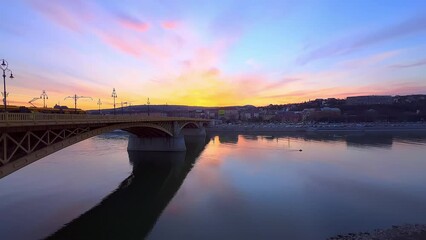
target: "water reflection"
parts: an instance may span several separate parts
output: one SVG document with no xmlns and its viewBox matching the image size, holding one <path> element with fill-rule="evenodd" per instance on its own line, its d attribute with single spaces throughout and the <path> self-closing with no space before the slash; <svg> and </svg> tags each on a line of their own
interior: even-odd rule
<svg viewBox="0 0 426 240">
<path fill-rule="evenodd" d="M 258 140 L 258 136 L 256 135 L 242 135 L 243 138 L 247 140 L 253 140 L 257 141 Z"/>
<path fill-rule="evenodd" d="M 192 168 L 195 161 L 202 151 L 207 143 L 205 138 L 195 137 L 189 137 L 185 139 L 187 147 L 187 152 L 128 152 L 130 162 L 133 166 L 133 170 L 130 176 L 124 180 L 114 192 L 105 198 L 96 206 L 76 219 L 69 223 L 64 227 L 46 239 L 144 239 L 150 231 L 166 206 L 178 190 L 189 172 Z"/>
<path fill-rule="evenodd" d="M 230 134 L 219 135 L 219 141 L 220 143 L 237 144 L 238 142 L 238 134 L 232 133 L 228 133 Z"/>
<path fill-rule="evenodd" d="M 425 223 L 426 219 L 426 192 L 424 187 L 426 163 L 424 159 L 424 145 L 400 144 L 414 138 L 419 139 L 418 144 L 426 141 L 426 134 L 406 135 L 402 133 L 387 133 L 383 136 L 372 133 L 320 133 L 276 134 L 266 133 L 253 138 L 242 135 L 238 136 L 238 145 L 232 145 L 218 141 L 211 142 L 205 150 L 185 183 L 161 216 L 149 237 L 151 240 L 172 239 L 322 239 L 344 233 L 364 231 L 406 223 Z M 224 138 L 226 134 L 212 134 L 209 138 Z M 300 153 L 297 149 L 304 149 Z"/>
<path fill-rule="evenodd" d="M 425 155 L 426 133 L 417 132 L 405 133 L 359 133 L 354 132 L 314 133 L 270 133 L 247 135 L 231 134 L 213 134 L 207 138 L 211 140 L 206 147 L 204 141 L 187 141 L 188 149 L 187 154 L 150 154 L 140 155 L 126 152 L 126 136 L 118 137 L 114 134 L 103 135 L 74 145 L 33 164 L 0 181 L 0 239 L 36 239 L 51 234 L 66 223 L 67 225 L 52 235 L 51 239 L 229 239 L 320 239 L 350 232 L 368 231 L 377 228 L 384 228 L 405 223 L 426 223 Z M 133 171 L 125 160 L 129 156 Z"/>
<path fill-rule="evenodd" d="M 207 137 L 213 139 L 217 136 L 220 143 L 228 143 L 237 144 L 239 136 L 246 140 L 252 140 L 257 141 L 260 139 L 268 141 L 289 141 L 290 139 L 307 141 L 330 142 L 345 142 L 348 147 L 361 148 L 371 147 L 384 148 L 391 148 L 395 142 L 415 144 L 426 143 L 426 132 L 419 131 L 421 132 L 310 132 L 302 133 L 298 132 L 276 133 L 270 133 L 270 132 L 262 134 L 258 133 L 254 134 L 241 134 L 229 133 L 211 134 Z"/>
</svg>

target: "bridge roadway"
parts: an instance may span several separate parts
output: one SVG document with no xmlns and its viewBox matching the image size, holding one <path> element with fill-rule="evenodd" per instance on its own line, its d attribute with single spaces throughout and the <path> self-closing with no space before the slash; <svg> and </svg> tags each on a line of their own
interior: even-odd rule
<svg viewBox="0 0 426 240">
<path fill-rule="evenodd" d="M 120 129 L 131 133 L 128 148 L 130 150 L 143 151 L 186 151 L 183 135 L 199 135 L 205 134 L 204 127 L 211 121 L 206 119 L 149 116 L 143 115 L 94 115 L 26 113 L 0 113 L 0 178 L 1 178 L 27 165 L 66 147 L 94 136 Z"/>
</svg>

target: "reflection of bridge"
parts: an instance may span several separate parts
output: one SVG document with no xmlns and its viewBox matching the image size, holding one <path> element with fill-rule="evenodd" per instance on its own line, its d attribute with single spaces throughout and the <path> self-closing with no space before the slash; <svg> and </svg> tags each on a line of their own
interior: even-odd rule
<svg viewBox="0 0 426 240">
<path fill-rule="evenodd" d="M 133 134 L 129 140 L 129 150 L 153 151 L 186 151 L 183 135 L 194 135 L 205 134 L 204 127 L 210 121 L 203 119 L 160 117 L 150 117 L 134 115 L 119 115 L 113 116 L 58 114 L 8 113 L 0 113 L 0 178 L 5 176 L 29 164 L 66 147 L 94 136 L 104 133 L 119 129 L 129 132 Z"/>
<path fill-rule="evenodd" d="M 188 149 L 186 152 L 149 152 L 144 153 L 129 151 L 129 159 L 133 166 L 133 170 L 131 175 L 123 181 L 115 191 L 105 198 L 96 206 L 72 221 L 46 239 L 108 239 L 146 239 L 151 230 L 164 210 L 181 186 L 196 160 L 203 150 L 206 143 L 205 137 L 185 137 Z"/>
</svg>

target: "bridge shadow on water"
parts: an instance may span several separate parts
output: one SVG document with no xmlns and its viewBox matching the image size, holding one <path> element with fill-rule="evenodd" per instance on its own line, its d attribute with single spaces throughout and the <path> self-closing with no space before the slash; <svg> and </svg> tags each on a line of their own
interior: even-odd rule
<svg viewBox="0 0 426 240">
<path fill-rule="evenodd" d="M 45 239 L 142 239 L 146 238 L 158 219 L 162 212 L 177 192 L 196 160 L 203 150 L 208 140 L 204 137 L 185 137 L 185 141 L 187 148 L 187 152 L 135 152 L 129 151 L 129 160 L 133 167 L 131 175 L 124 180 L 115 191 L 103 199 L 99 204 L 69 223 Z"/>
</svg>

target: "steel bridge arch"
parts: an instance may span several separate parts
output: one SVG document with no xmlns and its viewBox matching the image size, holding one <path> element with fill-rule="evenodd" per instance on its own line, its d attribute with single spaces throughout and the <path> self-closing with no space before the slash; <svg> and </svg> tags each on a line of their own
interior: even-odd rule
<svg viewBox="0 0 426 240">
<path fill-rule="evenodd" d="M 160 123 L 156 124 L 152 123 L 134 123 L 121 123 L 98 127 L 89 126 L 77 126 L 66 128 L 59 130 L 46 130 L 42 132 L 35 130 L 29 130 L 24 133 L 20 133 L 18 137 L 14 137 L 7 133 L 3 133 L 0 137 L 0 144 L 6 146 L 6 141 L 9 141 L 15 145 L 11 148 L 12 152 L 8 154 L 6 147 L 0 155 L 0 178 L 1 178 L 55 152 L 77 143 L 98 135 L 116 130 L 123 130 L 132 133 L 130 129 L 145 128 L 155 129 L 167 136 L 173 137 L 173 123 Z"/>
<path fill-rule="evenodd" d="M 199 124 L 198 124 L 195 122 L 191 122 L 193 121 L 189 122 L 186 122 L 180 126 L 180 130 L 181 130 L 187 126 L 189 125 L 196 126 L 195 128 L 200 128 Z"/>
</svg>

